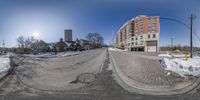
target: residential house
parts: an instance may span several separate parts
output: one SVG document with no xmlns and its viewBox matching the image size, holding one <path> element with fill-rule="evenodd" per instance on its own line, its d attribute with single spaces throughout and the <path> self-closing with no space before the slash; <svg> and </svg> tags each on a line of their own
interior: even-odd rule
<svg viewBox="0 0 200 100">
<path fill-rule="evenodd" d="M 55 46 L 56 50 L 60 52 L 65 51 L 68 47 L 68 45 L 64 42 L 62 38 L 61 37 L 60 41 L 55 44 Z"/>
<path fill-rule="evenodd" d="M 81 48 L 85 50 L 88 50 L 92 48 L 92 46 L 90 42 L 87 40 L 81 39 L 79 40 L 80 42 Z"/>
</svg>

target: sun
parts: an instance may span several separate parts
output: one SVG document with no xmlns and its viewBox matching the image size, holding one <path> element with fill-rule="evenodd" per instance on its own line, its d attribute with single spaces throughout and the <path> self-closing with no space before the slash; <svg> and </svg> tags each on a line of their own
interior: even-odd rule
<svg viewBox="0 0 200 100">
<path fill-rule="evenodd" d="M 33 36 L 36 38 L 39 38 L 39 33 L 37 32 L 33 32 Z"/>
</svg>

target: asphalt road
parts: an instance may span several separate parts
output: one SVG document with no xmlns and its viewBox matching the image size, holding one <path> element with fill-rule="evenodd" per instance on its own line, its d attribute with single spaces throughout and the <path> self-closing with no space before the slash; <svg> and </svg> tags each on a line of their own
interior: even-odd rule
<svg viewBox="0 0 200 100">
<path fill-rule="evenodd" d="M 40 76 L 46 73 L 45 70 L 52 71 L 54 67 L 47 68 L 43 67 L 39 69 L 44 70 L 42 71 L 37 71 L 37 69 L 38 65 L 33 68 L 29 68 L 29 70 L 33 70 L 28 74 L 28 73 L 24 67 L 17 69 L 16 73 L 17 72 L 21 71 L 21 73 L 16 74 L 14 73 L 9 76 L 4 80 L 0 83 L 0 99 L 3 100 L 170 100 L 194 100 L 199 98 L 200 97 L 198 93 L 194 94 L 170 95 L 172 96 L 159 96 L 143 95 L 129 92 L 120 86 L 115 80 L 113 76 L 115 74 L 111 69 L 110 57 L 108 51 L 106 54 L 105 49 L 102 50 L 95 50 L 91 52 L 77 56 L 77 59 L 82 57 L 82 60 L 78 60 L 81 61 L 86 61 L 84 60 L 83 59 L 88 59 L 101 58 L 100 54 L 101 55 L 104 55 L 104 52 L 106 55 L 102 58 L 106 57 L 106 59 L 96 60 L 96 63 L 99 63 L 99 61 L 103 61 L 103 65 L 101 67 L 95 68 L 94 69 L 89 66 L 88 68 L 84 69 L 84 71 L 87 70 L 90 72 L 95 73 L 96 77 L 95 81 L 85 84 L 79 88 L 66 88 L 71 86 L 67 85 L 64 85 L 63 89 L 61 89 L 63 91 L 45 91 L 36 89 L 34 88 L 46 89 L 59 89 L 61 88 L 57 86 L 54 86 L 54 84 L 57 84 L 62 87 L 63 83 L 58 82 L 48 84 L 47 82 L 52 82 L 52 80 L 56 81 L 56 79 L 60 80 L 57 76 L 53 76 L 54 75 L 60 75 L 58 74 L 53 74 L 52 73 L 52 77 L 57 77 L 54 79 L 55 78 L 44 80 L 45 81 L 47 86 L 42 85 L 38 80 L 42 79 L 39 77 L 47 77 L 46 75 L 42 76 Z M 27 61 L 31 61 L 21 64 L 22 65 L 28 65 L 25 67 L 30 67 L 29 63 L 34 62 L 31 60 L 37 61 L 36 59 L 27 59 Z M 69 57 L 59 59 L 55 58 L 54 60 L 49 62 L 57 61 L 61 61 L 68 59 L 72 59 Z M 17 75 L 25 82 L 28 86 L 27 86 L 20 81 L 17 77 Z M 37 83 L 38 87 L 33 87 L 35 88 L 29 87 L 30 86 L 37 86 L 33 84 L 34 83 Z M 59 66 L 61 67 L 63 63 L 56 66 L 54 66 L 55 69 Z M 40 60 L 41 62 L 45 62 L 47 60 Z M 81 83 L 73 83 L 74 85 L 77 84 L 83 84 Z M 71 66 L 72 65 L 76 64 L 71 62 Z M 92 66 L 96 66 L 95 62 Z M 58 71 L 60 72 L 56 72 L 56 73 L 60 73 L 63 71 Z M 85 58 L 88 57 L 91 56 L 91 57 L 92 58 Z M 42 74 L 40 73 L 44 71 L 45 72 Z M 65 77 L 64 80 L 68 80 Z M 34 82 L 33 83 L 30 82 L 28 81 L 32 81 Z M 66 84 L 70 84 L 67 81 Z M 40 63 L 36 63 L 36 64 L 42 64 Z M 37 81 L 37 77 L 39 78 Z M 67 69 L 64 70 L 67 71 Z M 94 56 L 93 58 L 92 55 Z M 46 74 L 49 75 L 51 74 Z"/>
<path fill-rule="evenodd" d="M 84 52 L 78 55 L 74 56 L 64 57 L 60 57 L 52 58 L 48 59 L 36 60 L 36 58 L 30 58 L 24 60 L 25 64 L 18 66 L 17 73 L 19 74 L 20 78 L 24 80 L 24 82 L 32 86 L 32 87 L 36 87 L 40 89 L 47 90 L 58 90 L 56 91 L 65 90 L 76 89 L 84 86 L 86 85 L 81 83 L 73 84 L 69 83 L 77 79 L 77 77 L 83 73 L 90 73 L 94 74 L 101 70 L 101 65 L 102 65 L 105 58 L 105 50 L 103 49 L 100 49 L 96 50 L 91 50 L 88 52 Z"/>
</svg>

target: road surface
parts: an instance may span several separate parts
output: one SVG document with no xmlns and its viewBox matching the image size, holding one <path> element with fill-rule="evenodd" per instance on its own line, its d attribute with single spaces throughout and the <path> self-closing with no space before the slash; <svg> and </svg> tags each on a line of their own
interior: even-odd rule
<svg viewBox="0 0 200 100">
<path fill-rule="evenodd" d="M 17 77 L 15 73 L 10 75 L 4 80 L 0 82 L 0 99 L 3 100 L 60 100 L 115 100 L 152 100 L 190 100 L 194 100 L 200 98 L 199 91 L 194 94 L 184 94 L 178 95 L 162 96 L 158 96 L 144 95 L 133 92 L 129 92 L 116 82 L 116 77 L 114 76 L 116 73 L 112 71 L 112 60 L 110 60 L 111 56 L 108 52 L 105 52 L 105 49 L 97 49 L 90 52 L 84 54 L 78 55 L 72 57 L 56 58 L 45 60 L 32 59 L 27 59 L 26 62 L 21 64 L 17 69 L 18 75 L 27 85 L 23 84 Z M 97 62 L 95 64 L 91 62 L 93 66 L 85 66 L 83 70 L 89 72 L 96 73 L 96 79 L 90 83 L 85 84 L 79 83 L 73 83 L 72 87 L 70 87 L 69 82 L 73 80 L 76 76 L 75 74 L 71 74 L 75 76 L 69 76 L 67 74 L 63 74 L 65 70 L 67 72 L 74 69 L 70 68 L 63 69 L 62 64 L 66 64 L 63 62 L 73 58 L 80 60 L 75 63 L 70 62 L 67 64 L 72 65 L 82 62 L 87 63 L 96 58 L 98 58 L 102 60 L 97 60 L 93 60 Z M 46 66 L 40 67 L 42 68 L 37 68 L 38 66 L 31 68 L 29 63 L 37 62 L 36 65 L 41 63 L 41 65 L 45 62 L 49 63 L 53 63 L 53 61 L 62 62 L 62 63 L 50 67 Z M 103 62 L 102 67 L 95 67 L 97 64 L 101 61 Z M 71 77 L 71 79 L 67 82 L 63 81 L 67 84 L 65 84 L 58 81 L 67 80 Z M 45 91 L 39 90 L 34 88 L 46 89 L 50 89 L 50 91 Z M 39 80 L 44 79 L 45 87 Z M 64 88 L 59 91 L 51 91 L 55 89 L 59 90 L 62 86 Z M 74 68 L 76 70 L 83 66 L 79 66 Z M 71 88 L 77 85 L 81 87 L 75 88 Z M 53 78 L 44 78 L 48 75 Z M 64 71 L 56 70 L 58 68 Z M 102 59 L 100 55 L 104 55 Z M 28 67 L 31 71 L 27 71 Z M 54 85 L 58 84 L 60 87 Z M 19 58 L 14 60 L 20 60 Z M 49 70 L 52 73 L 48 73 Z M 33 63 L 31 66 L 34 66 Z M 94 69 L 90 67 L 94 67 L 94 68 Z M 40 69 L 41 71 L 37 71 Z M 54 69 L 55 71 L 51 71 Z M 52 81 L 56 81 L 52 83 Z M 32 86 L 30 87 L 26 85 Z M 62 79 L 59 78 L 62 77 Z M 77 74 L 78 75 L 81 73 Z M 35 82 L 33 83 L 30 82 Z"/>
</svg>

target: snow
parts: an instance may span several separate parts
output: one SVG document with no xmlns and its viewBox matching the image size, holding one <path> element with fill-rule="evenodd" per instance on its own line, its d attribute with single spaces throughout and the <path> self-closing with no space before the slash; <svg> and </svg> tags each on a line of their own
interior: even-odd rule
<svg viewBox="0 0 200 100">
<path fill-rule="evenodd" d="M 10 60 L 8 56 L 9 55 L 5 56 L 0 56 L 0 73 L 7 72 L 9 70 L 10 66 Z"/>
<path fill-rule="evenodd" d="M 53 53 L 41 53 L 36 55 L 30 54 L 24 54 L 24 56 L 29 57 L 42 58 L 50 58 L 55 57 L 57 56 Z"/>
<path fill-rule="evenodd" d="M 172 56 L 178 58 L 182 58 L 186 56 L 183 54 L 173 54 L 175 53 L 171 54 Z"/>
<path fill-rule="evenodd" d="M 193 58 L 189 58 L 187 61 L 183 58 L 179 58 L 171 59 L 171 60 L 167 58 L 163 58 L 160 63 L 161 63 L 162 67 L 164 67 L 165 70 L 169 70 L 177 73 L 182 76 L 192 75 L 193 76 L 200 76 L 200 59 L 199 57 L 195 57 Z"/>
<path fill-rule="evenodd" d="M 180 52 L 176 53 L 171 53 L 167 52 L 166 54 L 160 54 L 157 56 L 162 57 L 171 57 L 180 58 L 184 58 L 185 56 L 186 55 Z"/>
<path fill-rule="evenodd" d="M 108 48 L 108 50 L 113 51 L 126 51 L 128 50 L 124 50 L 116 48 Z"/>
<path fill-rule="evenodd" d="M 77 51 L 75 52 L 60 52 L 56 54 L 54 52 L 50 53 L 40 53 L 36 55 L 30 54 L 26 54 L 23 56 L 29 57 L 42 58 L 48 58 L 59 57 L 63 57 L 76 55 L 80 54 L 84 52 L 89 52 L 87 51 L 79 52 L 81 51 Z"/>
<path fill-rule="evenodd" d="M 63 57 L 76 55 L 83 53 L 81 52 L 62 52 L 64 53 L 59 53 L 58 56 L 62 56 Z"/>
<path fill-rule="evenodd" d="M 172 55 L 170 55 L 167 51 L 167 54 L 160 54 L 157 56 L 162 57 L 172 57 Z"/>
</svg>

